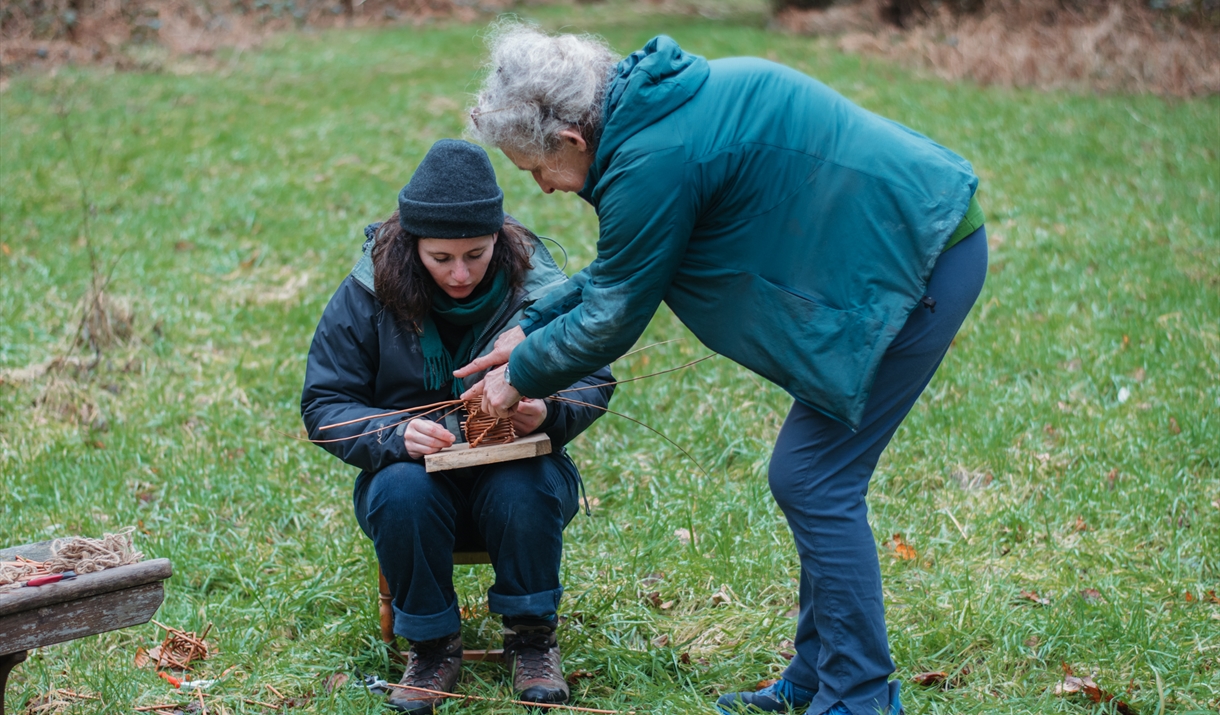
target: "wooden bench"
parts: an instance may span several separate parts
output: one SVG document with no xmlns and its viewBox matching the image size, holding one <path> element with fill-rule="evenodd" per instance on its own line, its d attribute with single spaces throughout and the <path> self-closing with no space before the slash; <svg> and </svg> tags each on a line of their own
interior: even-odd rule
<svg viewBox="0 0 1220 715">
<path fill-rule="evenodd" d="M 38 587 L 23 587 L 0 592 L 0 715 L 5 713 L 4 701 L 8 675 L 14 666 L 25 660 L 28 650 L 148 622 L 156 612 L 165 597 L 162 582 L 173 574 L 169 559 L 154 559 L 135 564 L 113 568 Z M 0 560 L 14 560 L 18 555 L 38 562 L 51 558 L 51 540 L 0 550 Z"/>
</svg>

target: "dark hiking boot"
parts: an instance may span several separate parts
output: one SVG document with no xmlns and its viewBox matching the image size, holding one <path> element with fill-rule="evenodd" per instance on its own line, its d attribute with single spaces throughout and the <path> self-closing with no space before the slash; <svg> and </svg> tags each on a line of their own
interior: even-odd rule
<svg viewBox="0 0 1220 715">
<path fill-rule="evenodd" d="M 781 679 L 768 686 L 755 692 L 741 692 L 724 694 L 716 702 L 718 710 L 725 715 L 743 715 L 747 713 L 790 713 L 797 707 L 808 705 L 813 699 L 815 692 L 795 685 L 789 681 Z"/>
<path fill-rule="evenodd" d="M 400 681 L 400 685 L 440 692 L 452 692 L 459 676 L 463 650 L 460 632 L 432 640 L 413 642 L 408 653 L 407 667 Z M 432 714 L 436 706 L 445 698 L 422 691 L 403 688 L 392 688 L 387 703 L 392 709 L 417 715 Z"/>
<path fill-rule="evenodd" d="M 513 675 L 513 686 L 520 699 L 525 701 L 550 704 L 567 702 L 570 691 L 563 675 L 560 651 L 556 637 L 556 620 L 532 618 L 505 618 L 504 623 L 504 654 L 510 658 Z"/>
</svg>

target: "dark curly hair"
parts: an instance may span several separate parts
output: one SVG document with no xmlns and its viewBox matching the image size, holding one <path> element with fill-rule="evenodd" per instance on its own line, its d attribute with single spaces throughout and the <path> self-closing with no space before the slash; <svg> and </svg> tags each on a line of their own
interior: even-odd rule
<svg viewBox="0 0 1220 715">
<path fill-rule="evenodd" d="M 406 232 L 399 223 L 399 214 L 396 210 L 374 233 L 375 244 L 372 253 L 374 272 L 374 283 L 378 299 L 398 321 L 407 326 L 422 319 L 432 307 L 433 294 L 438 287 L 419 257 L 418 242 L 422 237 Z M 535 235 L 512 217 L 506 215 L 504 224 L 499 233 L 487 271 L 487 276 L 502 270 L 507 272 L 511 290 L 517 290 L 523 285 L 526 273 L 532 266 L 530 259 Z"/>
</svg>

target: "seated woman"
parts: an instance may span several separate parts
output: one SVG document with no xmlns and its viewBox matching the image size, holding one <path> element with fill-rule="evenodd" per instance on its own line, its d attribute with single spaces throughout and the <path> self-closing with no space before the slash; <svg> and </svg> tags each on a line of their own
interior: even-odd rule
<svg viewBox="0 0 1220 715">
<path fill-rule="evenodd" d="M 535 235 L 501 211 L 503 195 L 484 150 L 462 140 L 441 140 L 433 146 L 399 196 L 399 210 L 385 222 L 367 227 L 363 256 L 326 306 L 310 348 L 301 409 L 309 435 L 341 460 L 361 469 L 354 488 L 355 517 L 373 544 L 393 599 L 394 632 L 412 643 L 402 685 L 449 692 L 455 686 L 462 658 L 459 609 L 452 579 L 452 551 L 488 549 L 496 580 L 488 595 L 489 609 L 503 617 L 505 650 L 513 665 L 514 687 L 524 701 L 565 702 L 568 696 L 555 635 L 563 529 L 578 510 L 579 472 L 562 448 L 603 413 L 599 409 L 544 399 L 522 401 L 511 417 L 517 436 L 544 431 L 554 445 L 552 454 L 535 458 L 427 474 L 422 458 L 452 445 L 457 438 L 445 425 L 426 417 L 399 424 L 404 416 L 380 417 L 323 432 L 323 426 L 455 398 L 476 379 L 454 380 L 452 370 L 491 350 L 498 335 L 516 326 L 525 307 L 567 282 Z M 613 391 L 609 369 L 603 368 L 576 385 L 595 386 L 577 393 L 579 400 L 605 408 Z M 396 710 L 432 713 L 437 696 L 396 688 L 388 701 Z"/>
</svg>

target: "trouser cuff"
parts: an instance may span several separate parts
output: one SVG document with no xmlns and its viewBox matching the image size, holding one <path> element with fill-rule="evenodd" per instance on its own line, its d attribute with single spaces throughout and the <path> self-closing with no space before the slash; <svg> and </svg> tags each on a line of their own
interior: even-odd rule
<svg viewBox="0 0 1220 715">
<path fill-rule="evenodd" d="M 460 631 L 460 614 L 456 598 L 451 606 L 445 610 L 435 614 L 421 616 L 408 614 L 394 606 L 394 633 L 412 642 L 436 639 Z"/>
<path fill-rule="evenodd" d="M 548 617 L 555 614 L 563 593 L 563 587 L 532 594 L 511 596 L 499 594 L 492 590 L 488 591 L 488 603 L 489 611 L 507 617 L 520 617 L 524 616 L 543 617 Z"/>
</svg>

